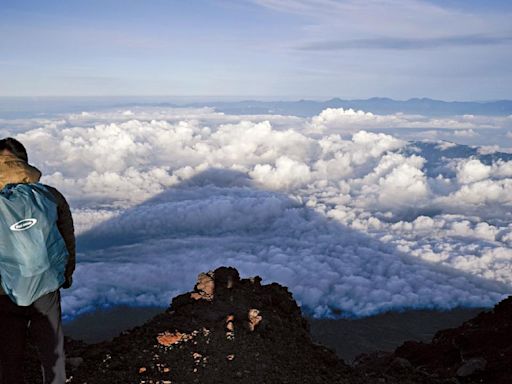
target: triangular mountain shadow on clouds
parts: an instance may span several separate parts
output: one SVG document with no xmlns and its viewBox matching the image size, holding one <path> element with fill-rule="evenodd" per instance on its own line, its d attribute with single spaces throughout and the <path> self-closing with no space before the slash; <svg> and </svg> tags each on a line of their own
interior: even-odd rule
<svg viewBox="0 0 512 384">
<path fill-rule="evenodd" d="M 63 297 L 64 314 L 67 318 L 102 307 L 119 305 L 142 306 L 166 306 L 169 298 L 187 290 L 199 271 L 209 271 L 226 264 L 235 267 L 244 275 L 259 275 L 269 282 L 277 282 L 288 287 L 308 315 L 321 316 L 364 316 L 386 311 L 413 308 L 434 308 L 447 309 L 462 306 L 483 307 L 492 306 L 508 293 L 508 286 L 423 260 L 399 251 L 391 245 L 377 240 L 364 233 L 347 227 L 310 208 L 301 198 L 258 188 L 245 173 L 223 169 L 209 169 L 98 225 L 78 237 L 78 263 L 75 286 Z"/>
</svg>

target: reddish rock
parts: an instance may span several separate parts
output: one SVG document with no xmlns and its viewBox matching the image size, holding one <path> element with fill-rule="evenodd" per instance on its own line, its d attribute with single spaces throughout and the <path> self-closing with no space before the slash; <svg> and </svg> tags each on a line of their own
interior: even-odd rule
<svg viewBox="0 0 512 384">
<path fill-rule="evenodd" d="M 250 331 L 254 331 L 255 328 L 262 320 L 263 319 L 258 309 L 250 309 L 248 313 L 248 326 Z"/>
<path fill-rule="evenodd" d="M 200 299 L 209 300 L 213 300 L 215 288 L 214 273 L 212 270 L 207 273 L 203 273 L 199 274 L 197 282 L 195 288 L 195 292 L 191 292 L 191 297 L 196 300 L 202 300 Z"/>
</svg>

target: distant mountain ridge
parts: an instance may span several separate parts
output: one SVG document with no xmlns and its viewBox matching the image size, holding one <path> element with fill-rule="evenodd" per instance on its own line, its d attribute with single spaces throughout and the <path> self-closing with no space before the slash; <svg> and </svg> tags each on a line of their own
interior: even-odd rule
<svg viewBox="0 0 512 384">
<path fill-rule="evenodd" d="M 379 97 L 374 97 L 367 99 L 359 99 L 347 100 L 336 98 L 324 101 L 309 100 L 287 101 L 269 101 L 247 100 L 235 102 L 211 102 L 206 104 L 222 112 L 232 114 L 279 114 L 309 117 L 316 115 L 326 108 L 339 108 L 361 110 L 378 114 L 389 114 L 400 113 L 433 116 L 464 115 L 468 114 L 479 115 L 489 115 L 504 116 L 512 114 L 512 100 L 484 101 L 480 102 L 472 101 L 444 101 L 427 98 L 412 98 L 405 101 Z M 191 103 L 182 105 L 194 107 L 204 106 L 206 103 Z"/>
<path fill-rule="evenodd" d="M 76 113 L 86 110 L 101 110 L 113 108 L 130 108 L 139 106 L 180 107 L 199 107 L 210 106 L 221 112 L 229 114 L 275 114 L 292 115 L 300 117 L 310 117 L 318 114 L 326 108 L 339 108 L 361 110 L 378 114 L 389 114 L 398 113 L 434 116 L 462 115 L 466 114 L 503 116 L 512 115 L 512 100 L 470 101 L 445 101 L 426 98 L 413 98 L 406 100 L 396 100 L 385 97 L 374 97 L 366 99 L 342 99 L 337 97 L 326 100 L 318 100 L 304 99 L 289 101 L 278 100 L 272 101 L 265 101 L 253 99 L 224 101 L 214 100 L 210 97 L 205 96 L 203 101 L 178 101 L 179 98 L 171 96 L 135 96 L 115 97 L 100 96 L 96 97 L 22 97 L 16 98 L 0 97 L 0 118 L 8 119 L 32 117 L 46 117 L 61 113 Z"/>
</svg>

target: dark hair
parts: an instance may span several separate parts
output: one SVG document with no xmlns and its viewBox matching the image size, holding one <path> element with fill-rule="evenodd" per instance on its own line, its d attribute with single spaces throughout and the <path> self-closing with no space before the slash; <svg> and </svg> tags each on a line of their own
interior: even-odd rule
<svg viewBox="0 0 512 384">
<path fill-rule="evenodd" d="M 6 137 L 8 138 L 1 139 L 0 142 L 0 152 L 4 150 L 7 150 L 17 157 L 27 162 L 28 162 L 28 157 L 27 152 L 25 148 L 22 143 L 15 139 L 11 137 Z"/>
</svg>

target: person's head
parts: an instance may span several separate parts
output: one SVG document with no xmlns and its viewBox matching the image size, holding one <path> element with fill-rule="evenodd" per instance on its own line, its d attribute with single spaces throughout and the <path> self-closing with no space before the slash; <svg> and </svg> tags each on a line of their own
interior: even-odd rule
<svg viewBox="0 0 512 384">
<path fill-rule="evenodd" d="M 10 137 L 6 137 L 8 138 L 0 139 L 0 154 L 4 154 L 9 153 L 27 162 L 28 162 L 28 157 L 27 152 L 25 148 L 22 143 L 15 139 Z"/>
</svg>

